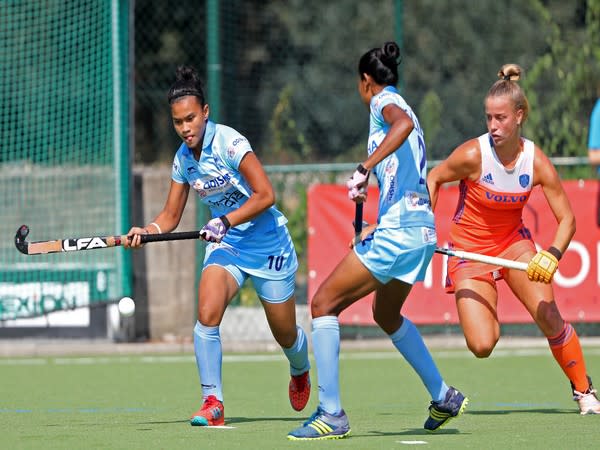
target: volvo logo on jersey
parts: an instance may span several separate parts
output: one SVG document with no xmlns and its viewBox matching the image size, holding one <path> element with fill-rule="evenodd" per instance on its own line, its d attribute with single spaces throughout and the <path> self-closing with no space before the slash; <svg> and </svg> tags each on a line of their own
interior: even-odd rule
<svg viewBox="0 0 600 450">
<path fill-rule="evenodd" d="M 507 203 L 523 203 L 527 200 L 528 196 L 521 194 L 509 194 L 495 193 L 487 191 L 486 190 L 485 195 L 488 200 L 492 200 L 496 202 Z"/>
</svg>

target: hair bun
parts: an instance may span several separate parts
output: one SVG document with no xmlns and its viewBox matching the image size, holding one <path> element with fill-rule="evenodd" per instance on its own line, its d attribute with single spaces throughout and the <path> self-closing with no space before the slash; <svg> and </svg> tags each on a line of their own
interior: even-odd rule
<svg viewBox="0 0 600 450">
<path fill-rule="evenodd" d="M 383 57 L 394 62 L 394 63 L 399 64 L 400 56 L 400 49 L 397 43 L 392 41 L 389 41 L 384 43 L 381 49 Z"/>
<path fill-rule="evenodd" d="M 199 80 L 199 77 L 195 69 L 189 66 L 179 66 L 176 71 L 176 78 L 177 80 L 186 81 L 195 81 Z"/>
<path fill-rule="evenodd" d="M 497 75 L 500 79 L 508 81 L 518 81 L 520 78 L 522 73 L 522 69 L 519 65 L 515 64 L 504 64 L 501 68 Z"/>
</svg>

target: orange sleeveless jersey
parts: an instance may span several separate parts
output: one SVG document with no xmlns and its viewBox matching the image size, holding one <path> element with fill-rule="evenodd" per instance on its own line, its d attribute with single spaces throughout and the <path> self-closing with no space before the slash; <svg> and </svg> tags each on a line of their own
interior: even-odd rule
<svg viewBox="0 0 600 450">
<path fill-rule="evenodd" d="M 482 167 L 480 178 L 476 182 L 466 179 L 460 181 L 458 205 L 450 228 L 451 248 L 511 259 L 516 259 L 525 252 L 535 247 L 529 231 L 522 222 L 522 212 L 531 192 L 533 179 L 533 170 L 534 148 L 533 142 L 523 138 L 524 145 L 514 169 L 506 169 L 498 159 L 491 144 L 491 139 L 487 133 L 478 138 L 481 153 Z M 467 278 L 477 278 L 492 279 L 501 278 L 500 267 L 452 257 L 448 259 L 448 277 L 446 281 L 446 290 L 453 293 L 455 284 L 460 280 Z"/>
</svg>

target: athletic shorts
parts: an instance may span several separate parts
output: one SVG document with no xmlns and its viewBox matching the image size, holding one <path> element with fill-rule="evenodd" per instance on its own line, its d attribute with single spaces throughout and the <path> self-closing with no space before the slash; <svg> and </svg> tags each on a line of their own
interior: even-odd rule
<svg viewBox="0 0 600 450">
<path fill-rule="evenodd" d="M 222 267 L 232 274 L 236 280 L 240 288 L 248 277 L 251 279 L 257 294 L 261 299 L 269 303 L 282 303 L 289 299 L 294 293 L 295 287 L 295 266 L 285 265 L 284 278 L 280 278 L 284 267 L 278 267 L 278 258 L 273 258 L 272 265 L 267 262 L 266 267 L 271 266 L 271 269 L 274 273 L 274 279 L 252 273 L 240 266 L 239 252 L 226 244 L 212 244 L 207 247 L 204 263 L 204 268 L 212 265 L 216 265 Z M 268 273 L 263 266 L 260 273 Z M 297 266 L 295 251 L 293 251 L 293 261 L 296 261 Z M 248 254 L 245 259 L 247 262 Z"/>
<path fill-rule="evenodd" d="M 424 279 L 429 264 L 434 253 L 437 240 L 435 228 L 423 227 L 409 227 L 405 228 L 388 228 L 378 229 L 353 248 L 359 259 L 377 280 L 385 284 L 393 279 L 397 279 L 411 285 Z"/>
<path fill-rule="evenodd" d="M 447 274 L 445 284 L 445 291 L 448 293 L 454 293 L 457 284 L 466 279 L 472 279 L 486 282 L 495 287 L 497 281 L 503 279 L 505 268 L 475 261 L 463 259 L 456 257 L 449 257 L 447 264 Z M 518 260 L 520 256 L 528 252 L 537 252 L 535 245 L 530 239 L 521 239 L 513 243 L 501 253 L 494 255 L 489 255 L 511 260 Z M 460 248 L 455 248 L 460 250 L 473 251 Z M 454 248 L 454 246 L 451 242 L 449 247 Z"/>
</svg>

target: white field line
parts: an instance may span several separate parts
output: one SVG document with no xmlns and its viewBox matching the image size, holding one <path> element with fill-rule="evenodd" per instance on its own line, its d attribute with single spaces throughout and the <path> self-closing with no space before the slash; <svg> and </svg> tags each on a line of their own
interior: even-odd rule
<svg viewBox="0 0 600 450">
<path fill-rule="evenodd" d="M 128 364 L 135 362 L 140 362 L 150 364 L 166 364 L 195 363 L 195 356 L 191 355 L 127 356 L 119 356 L 115 357 L 105 356 L 45 358 L 0 358 L 0 366 L 35 365 L 44 365 L 48 364 L 61 365 Z M 402 359 L 398 352 L 391 351 L 379 352 L 343 352 L 339 355 L 341 360 L 377 360 Z M 524 348 L 522 349 L 499 349 L 494 351 L 490 358 L 521 357 L 551 355 L 549 348 Z M 266 362 L 284 361 L 285 357 L 281 354 L 271 354 L 265 355 L 248 354 L 244 355 L 223 355 L 223 363 Z M 454 359 L 475 358 L 469 351 L 432 351 L 433 359 Z M 584 350 L 586 356 L 600 356 L 600 348 L 589 348 Z"/>
</svg>

